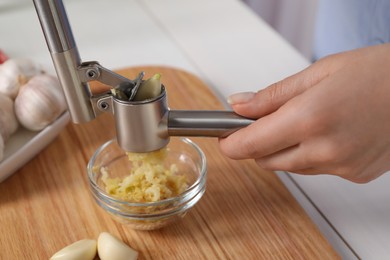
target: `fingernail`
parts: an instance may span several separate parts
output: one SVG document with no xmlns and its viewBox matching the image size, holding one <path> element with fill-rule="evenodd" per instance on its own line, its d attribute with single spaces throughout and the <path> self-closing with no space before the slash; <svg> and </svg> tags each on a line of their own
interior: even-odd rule
<svg viewBox="0 0 390 260">
<path fill-rule="evenodd" d="M 231 105 L 243 103 L 249 102 L 255 95 L 255 93 L 253 92 L 240 92 L 242 93 L 237 93 L 232 95 L 227 98 L 227 102 Z"/>
</svg>

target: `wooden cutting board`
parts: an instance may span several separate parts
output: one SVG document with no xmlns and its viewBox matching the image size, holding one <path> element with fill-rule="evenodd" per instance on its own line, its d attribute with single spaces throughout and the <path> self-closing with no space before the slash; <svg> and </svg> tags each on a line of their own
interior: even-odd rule
<svg viewBox="0 0 390 260">
<path fill-rule="evenodd" d="M 338 259 L 338 256 L 306 214 L 274 173 L 262 170 L 252 160 L 236 161 L 225 158 L 219 151 L 217 140 L 212 138 L 192 138 L 204 151 L 208 160 L 208 176 L 206 193 L 197 205 L 178 223 L 156 231 L 135 231 L 115 222 L 97 206 L 89 192 L 86 173 L 87 162 L 97 148 L 115 135 L 114 123 L 111 115 L 105 113 L 92 122 L 80 125 L 69 124 L 49 146 L 11 177 L 0 184 L 0 259 L 47 259 L 57 251 L 67 245 L 81 239 L 90 238 L 96 239 L 100 232 L 107 231 L 118 237 L 140 253 L 139 259 L 317 259 Z M 117 71 L 127 77 L 134 78 L 142 70 L 146 72 L 147 78 L 157 72 L 162 73 L 162 80 L 167 89 L 169 105 L 171 109 L 223 109 L 222 105 L 208 88 L 196 77 L 186 72 L 170 68 L 154 67 L 130 68 Z"/>
</svg>

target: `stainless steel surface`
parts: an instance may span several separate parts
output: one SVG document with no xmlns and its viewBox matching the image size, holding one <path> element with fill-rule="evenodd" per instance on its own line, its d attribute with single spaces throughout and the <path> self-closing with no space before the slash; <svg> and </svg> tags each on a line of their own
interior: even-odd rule
<svg viewBox="0 0 390 260">
<path fill-rule="evenodd" d="M 117 139 L 118 143 L 124 150 L 132 152 L 150 152 L 161 148 L 167 145 L 169 141 L 169 139 L 166 122 L 168 110 L 165 90 L 162 94 L 153 100 L 144 102 L 133 102 L 123 101 L 113 98 L 113 106 L 117 135 Z"/>
<path fill-rule="evenodd" d="M 115 119 L 118 143 L 124 150 L 132 152 L 148 152 L 160 149 L 168 144 L 170 136 L 198 136 L 221 137 L 226 136 L 241 128 L 251 124 L 253 120 L 242 117 L 230 111 L 209 111 L 169 110 L 167 102 L 165 89 L 163 87 L 161 95 L 152 100 L 141 102 L 122 101 L 112 97 L 113 111 Z"/>
<path fill-rule="evenodd" d="M 88 85 L 80 79 L 78 71 L 77 71 L 81 64 L 81 60 L 77 48 L 66 13 L 65 9 L 61 0 L 33 0 L 50 53 L 67 101 L 69 111 L 73 122 L 78 123 L 86 122 L 91 120 L 95 117 L 92 106 L 89 100 L 91 96 Z"/>
<path fill-rule="evenodd" d="M 91 105 L 90 100 L 91 95 L 90 90 L 87 83 L 82 82 L 79 76 L 77 69 L 81 63 L 80 58 L 76 47 L 67 51 L 58 53 L 57 52 L 51 53 L 51 56 L 59 79 L 63 90 L 65 95 L 72 121 L 75 123 L 81 123 L 89 121 L 95 118 L 95 114 Z"/>
<path fill-rule="evenodd" d="M 226 136 L 247 125 L 251 124 L 253 120 L 242 117 L 231 111 L 210 111 L 204 110 L 198 111 L 190 110 L 177 110 L 175 111 L 170 111 L 168 117 L 168 134 L 171 136 L 199 136 L 222 137 Z"/>
<path fill-rule="evenodd" d="M 114 87 L 124 82 L 129 83 L 132 85 L 135 85 L 135 80 L 131 80 L 116 73 L 106 68 L 105 68 L 95 61 L 91 61 L 87 62 L 83 62 L 79 67 L 78 70 L 80 79 L 82 82 L 86 82 L 93 81 L 95 80 L 107 85 L 110 86 Z"/>
<path fill-rule="evenodd" d="M 66 51 L 76 47 L 72 32 L 67 17 L 65 9 L 63 5 L 62 0 L 33 0 L 42 27 L 49 49 L 51 53 L 56 52 L 58 53 Z"/>
</svg>

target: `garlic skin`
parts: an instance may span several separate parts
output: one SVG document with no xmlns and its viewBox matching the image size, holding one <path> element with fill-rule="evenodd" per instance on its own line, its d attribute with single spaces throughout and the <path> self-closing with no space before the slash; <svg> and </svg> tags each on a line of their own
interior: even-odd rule
<svg viewBox="0 0 390 260">
<path fill-rule="evenodd" d="M 2 94 L 0 94 L 0 134 L 2 137 L 4 144 L 8 139 L 17 129 L 19 125 L 15 112 L 14 107 L 14 101 L 10 98 L 9 97 Z"/>
<path fill-rule="evenodd" d="M 56 77 L 46 74 L 41 74 L 35 76 L 29 80 L 27 84 L 23 85 L 20 90 L 18 95 L 15 100 L 15 113 L 21 125 L 30 130 L 35 131 L 41 130 L 53 122 L 60 115 L 65 111 L 67 107 L 64 95 L 61 88 L 58 80 Z"/>
<path fill-rule="evenodd" d="M 24 84 L 32 77 L 43 72 L 42 68 L 38 64 L 31 60 L 22 58 L 17 59 L 9 59 L 0 65 L 0 92 L 8 96 L 13 99 L 15 99 L 19 91 L 20 86 Z"/>
</svg>

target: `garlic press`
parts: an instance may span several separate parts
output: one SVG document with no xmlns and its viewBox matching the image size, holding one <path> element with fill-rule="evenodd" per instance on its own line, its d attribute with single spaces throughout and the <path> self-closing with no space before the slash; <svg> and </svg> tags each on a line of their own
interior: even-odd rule
<svg viewBox="0 0 390 260">
<path fill-rule="evenodd" d="M 169 141 L 170 136 L 195 136 L 224 137 L 243 127 L 250 124 L 254 121 L 240 116 L 231 111 L 197 110 L 169 110 L 167 102 L 167 94 L 165 88 L 161 84 L 161 94 L 151 99 L 142 101 L 122 100 L 117 98 L 109 92 L 97 95 L 92 94 L 89 85 L 90 81 L 97 81 L 114 88 L 121 84 L 127 84 L 132 91 L 137 91 L 136 85 L 142 77 L 142 73 L 137 79 L 128 79 L 104 67 L 95 61 L 82 62 L 77 48 L 62 0 L 33 0 L 55 69 L 64 92 L 71 118 L 74 123 L 81 123 L 93 120 L 100 114 L 106 112 L 112 113 L 115 119 L 116 132 L 118 144 L 126 151 L 133 152 L 148 152 L 163 148 Z"/>
</svg>

